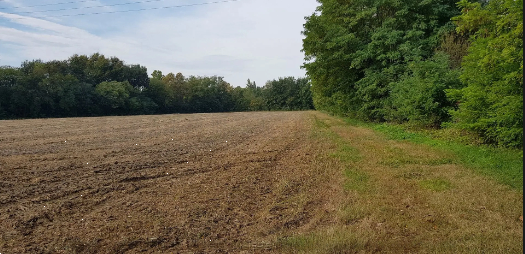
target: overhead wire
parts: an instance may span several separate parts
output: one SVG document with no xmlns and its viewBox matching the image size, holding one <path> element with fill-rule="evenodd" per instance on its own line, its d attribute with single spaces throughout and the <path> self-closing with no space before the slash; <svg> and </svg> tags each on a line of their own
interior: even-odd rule
<svg viewBox="0 0 525 254">
<path fill-rule="evenodd" d="M 222 0 L 224 1 L 219 1 L 199 3 L 180 5 L 169 6 L 157 7 L 146 8 L 127 10 L 122 10 L 102 12 L 83 13 L 69 14 L 58 15 L 42 16 L 37 16 L 23 17 L 11 18 L 13 19 L 17 19 L 40 18 L 50 18 L 63 17 L 82 16 L 93 15 L 110 14 L 121 13 L 134 12 L 152 10 L 158 10 L 165 9 L 178 8 L 198 6 L 217 4 L 240 1 L 242 0 Z M 23 14 L 41 13 L 35 10 L 34 12 L 26 12 Z M 17 15 L 18 14 L 12 13 L 4 13 L 9 14 Z M 87 9 L 85 6 L 79 9 Z M 108 7 L 107 5 L 100 7 Z M 157 0 L 149 0 L 152 1 L 159 1 Z M 147 1 L 142 1 L 145 2 Z"/>
<path fill-rule="evenodd" d="M 98 0 L 83 0 L 81 1 L 66 2 L 56 3 L 51 3 L 38 5 L 26 6 L 8 7 L 4 7 L 0 8 L 1 9 L 12 9 L 29 8 L 37 7 L 50 6 L 57 5 L 72 4 L 89 2 L 100 1 Z M 3 1 L 5 0 L 0 0 L 0 2 Z"/>
<path fill-rule="evenodd" d="M 36 13 L 53 12 L 57 11 L 78 10 L 85 9 L 100 8 L 109 7 L 120 6 L 138 4 L 165 1 L 167 0 L 147 0 L 145 1 L 130 2 L 114 4 L 106 5 L 93 6 L 75 7 L 66 8 L 50 10 L 35 11 L 21 12 L 7 12 L 5 13 L 12 14 L 27 14 Z"/>
</svg>

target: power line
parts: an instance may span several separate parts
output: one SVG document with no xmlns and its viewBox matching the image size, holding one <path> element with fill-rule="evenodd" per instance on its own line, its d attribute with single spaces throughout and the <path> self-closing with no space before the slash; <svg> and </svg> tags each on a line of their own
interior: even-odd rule
<svg viewBox="0 0 525 254">
<path fill-rule="evenodd" d="M 200 3 L 183 5 L 170 6 L 158 7 L 146 8 L 129 10 L 125 10 L 105 12 L 82 13 L 74 14 L 55 15 L 51 16 L 47 16 L 27 17 L 22 17 L 14 18 L 12 19 L 17 19 L 40 18 L 46 18 L 63 17 L 82 16 L 93 15 L 110 14 L 121 13 L 134 12 L 152 10 L 156 10 L 176 8 L 199 6 L 207 5 L 224 3 L 242 1 L 240 0 L 227 0 L 223 1 L 220 1 Z M 27 14 L 34 13 L 38 13 L 36 12 L 29 12 L 25 14 Z M 5 13 L 8 14 L 10 13 Z"/>
<path fill-rule="evenodd" d="M 136 4 L 147 3 L 164 1 L 166 0 L 148 0 L 146 1 L 141 1 L 135 2 L 123 3 L 107 5 L 92 6 L 78 7 L 65 8 L 59 9 L 49 10 L 37 11 L 21 12 L 7 13 L 10 14 L 25 14 L 36 13 L 53 12 L 58 11 L 77 10 L 85 9 L 98 8 L 109 7 L 120 6 Z"/>
<path fill-rule="evenodd" d="M 66 2 L 58 3 L 54 3 L 38 5 L 27 6 L 13 7 L 6 7 L 0 8 L 1 9 L 13 9 L 26 8 L 41 7 L 46 6 L 61 5 L 68 4 L 83 3 L 87 2 L 100 1 L 98 0 L 85 0 L 81 1 Z M 0 0 L 0 2 L 3 1 L 5 0 Z"/>
</svg>

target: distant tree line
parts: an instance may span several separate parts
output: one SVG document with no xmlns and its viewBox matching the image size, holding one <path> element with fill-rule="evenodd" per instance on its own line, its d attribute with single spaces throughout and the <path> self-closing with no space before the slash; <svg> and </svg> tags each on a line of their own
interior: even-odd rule
<svg viewBox="0 0 525 254">
<path fill-rule="evenodd" d="M 315 13 L 305 19 L 303 49 L 305 56 L 304 66 L 311 81 L 315 107 L 319 109 L 372 121 L 406 122 L 425 127 L 451 127 L 464 129 L 479 134 L 486 142 L 503 146 L 523 147 L 523 0 L 427 0 L 358 0 L 354 1 L 318 0 L 320 5 Z"/>
<path fill-rule="evenodd" d="M 221 77 L 201 77 L 193 76 L 185 77 L 180 73 L 163 75 L 161 71 L 156 71 L 149 77 L 146 67 L 138 65 L 127 65 L 121 60 L 115 57 L 108 58 L 97 53 L 90 56 L 82 55 L 74 55 L 67 60 L 43 62 L 39 60 L 25 61 L 17 68 L 8 66 L 0 67 L 0 119 L 56 117 L 98 116 L 115 115 L 221 112 L 267 110 L 303 110 L 314 109 L 309 79 L 288 77 L 269 81 L 262 87 L 257 87 L 255 83 L 248 80 L 247 86 L 234 88 Z"/>
</svg>

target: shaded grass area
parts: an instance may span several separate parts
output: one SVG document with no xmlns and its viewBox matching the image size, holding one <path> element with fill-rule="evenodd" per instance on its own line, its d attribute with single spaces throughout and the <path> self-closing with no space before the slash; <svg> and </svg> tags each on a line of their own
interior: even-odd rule
<svg viewBox="0 0 525 254">
<path fill-rule="evenodd" d="M 432 139 L 421 134 L 406 132 L 397 132 L 402 138 L 394 138 L 388 135 L 388 131 L 381 131 L 379 125 L 350 124 L 342 119 L 314 113 L 316 135 L 334 144 L 331 150 L 323 151 L 335 162 L 342 181 L 333 181 L 341 187 L 340 206 L 335 209 L 336 219 L 330 224 L 307 231 L 280 238 L 278 242 L 282 253 L 523 253 L 523 225 L 519 218 L 523 213 L 523 198 L 520 191 L 501 184 L 501 180 L 495 181 L 479 174 L 479 170 L 468 170 L 462 165 L 470 165 L 464 162 L 451 150 L 429 143 Z"/>
<path fill-rule="evenodd" d="M 465 140 L 460 136 L 453 137 L 448 135 L 449 140 L 446 140 L 442 135 L 438 134 L 435 136 L 441 136 L 441 138 L 432 137 L 429 133 L 408 130 L 401 125 L 390 124 L 386 123 L 381 124 L 371 123 L 367 123 L 353 119 L 345 118 L 344 121 L 354 126 L 360 126 L 369 128 L 384 134 L 389 140 L 402 140 L 419 144 L 425 144 L 446 151 L 450 152 L 451 157 L 444 160 L 449 160 L 448 163 L 457 163 L 468 167 L 479 173 L 490 177 L 501 183 L 518 190 L 523 190 L 523 150 L 503 148 L 496 148 L 485 145 L 472 145 L 464 144 Z"/>
</svg>

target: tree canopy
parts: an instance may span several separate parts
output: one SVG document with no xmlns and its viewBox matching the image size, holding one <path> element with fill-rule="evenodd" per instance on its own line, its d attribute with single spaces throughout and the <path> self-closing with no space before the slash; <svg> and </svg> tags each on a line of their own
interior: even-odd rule
<svg viewBox="0 0 525 254">
<path fill-rule="evenodd" d="M 523 46 L 522 42 L 523 18 L 522 1 L 506 0 L 476 1 L 436 0 L 417 1 L 413 0 L 352 0 L 348 1 L 332 0 L 317 0 L 320 4 L 315 13 L 307 17 L 304 29 L 303 51 L 305 55 L 304 67 L 312 83 L 313 100 L 316 108 L 339 114 L 352 116 L 367 120 L 380 121 L 410 122 L 424 126 L 438 127 L 445 124 L 476 131 L 489 142 L 495 142 L 502 145 L 521 146 L 523 131 L 522 110 L 523 104 L 522 96 Z"/>
<path fill-rule="evenodd" d="M 459 104 L 459 108 L 450 112 L 458 126 L 478 132 L 485 137 L 486 141 L 511 146 L 521 146 L 523 141 L 523 0 L 491 0 L 486 5 L 476 2 L 470 2 L 463 0 L 457 4 L 462 8 L 462 15 L 455 18 L 458 32 L 470 34 L 471 45 L 463 61 L 463 70 L 460 77 L 465 87 L 448 91 L 450 97 L 455 99 Z"/>
<path fill-rule="evenodd" d="M 6 66 L 0 68 L 0 119 L 20 118 L 88 116 L 169 113 L 222 112 L 260 110 L 299 110 L 312 109 L 309 79 L 289 77 L 271 81 L 263 87 L 259 87 L 250 80 L 245 88 L 239 87 L 234 88 L 222 77 L 216 76 L 208 77 L 192 76 L 186 77 L 181 73 L 169 73 L 165 75 L 156 69 L 149 78 L 146 67 L 139 65 L 128 65 L 116 57 L 108 58 L 98 53 L 91 55 L 74 55 L 67 60 L 43 62 L 39 60 L 25 61 L 18 68 Z"/>
</svg>

